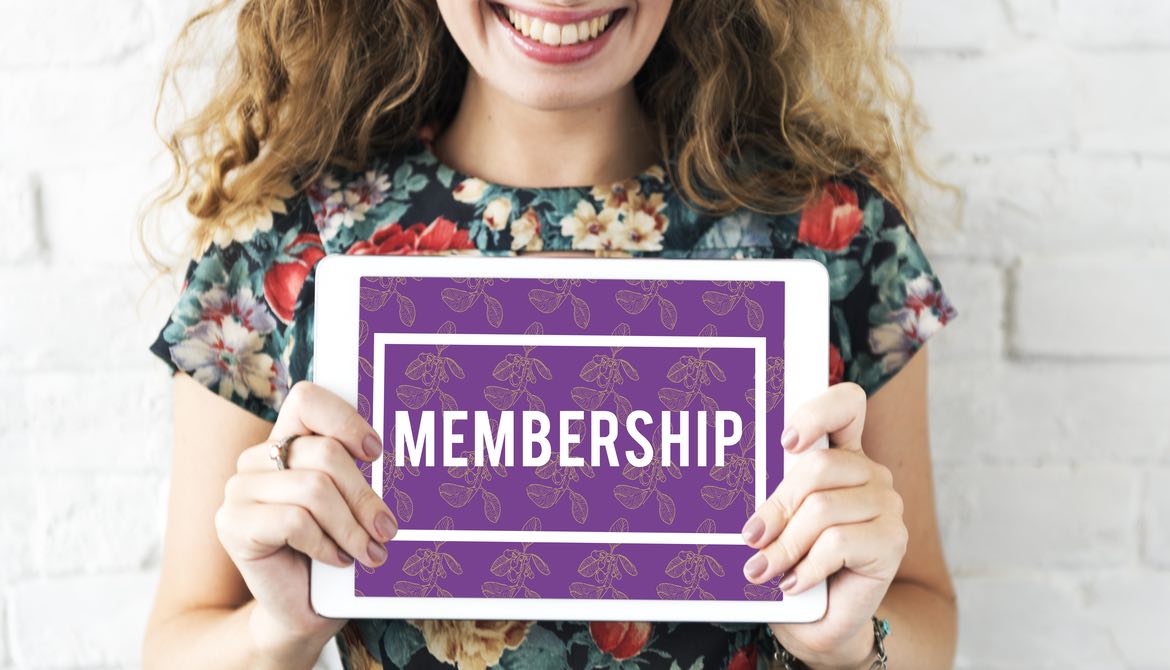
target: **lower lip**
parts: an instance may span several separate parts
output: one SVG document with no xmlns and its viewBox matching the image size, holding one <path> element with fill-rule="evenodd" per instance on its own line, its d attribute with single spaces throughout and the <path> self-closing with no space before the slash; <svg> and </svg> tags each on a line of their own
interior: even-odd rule
<svg viewBox="0 0 1170 670">
<path fill-rule="evenodd" d="M 504 27 L 512 41 L 524 54 L 533 59 L 544 63 L 557 64 L 575 63 L 590 58 L 604 47 L 617 24 L 624 18 L 625 12 L 615 17 L 608 28 L 596 38 L 586 42 L 563 46 L 553 46 L 532 40 L 521 33 L 498 11 L 493 8 L 493 12 Z"/>
</svg>

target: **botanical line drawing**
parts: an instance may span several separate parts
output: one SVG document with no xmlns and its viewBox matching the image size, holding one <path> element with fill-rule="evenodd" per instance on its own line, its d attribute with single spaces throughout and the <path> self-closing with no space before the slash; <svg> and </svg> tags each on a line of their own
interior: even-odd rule
<svg viewBox="0 0 1170 670">
<path fill-rule="evenodd" d="M 636 368 L 626 359 L 617 357 L 623 347 L 610 347 L 610 355 L 597 354 L 582 367 L 579 375 L 582 380 L 595 384 L 596 388 L 583 386 L 574 387 L 571 392 L 572 400 L 584 411 L 596 411 L 612 396 L 619 424 L 624 424 L 626 417 L 632 410 L 632 403 L 624 396 L 616 391 L 616 387 L 624 382 L 625 378 L 637 381 L 639 377 Z M 625 323 L 621 323 L 612 331 L 614 336 L 629 336 L 631 327 Z"/>
<path fill-rule="evenodd" d="M 559 458 L 553 457 L 546 463 L 538 467 L 533 473 L 539 478 L 552 484 L 529 483 L 526 488 L 527 495 L 532 502 L 542 509 L 550 509 L 560 502 L 567 494 L 570 504 L 570 513 L 576 522 L 583 525 L 587 520 L 589 512 L 588 501 L 584 495 L 572 489 L 573 484 L 580 480 L 581 476 L 592 478 L 595 473 L 587 460 L 578 466 L 562 466 Z M 569 423 L 571 431 L 579 431 L 581 422 L 575 421 Z M 569 454 L 581 444 L 577 443 L 568 449 Z"/>
<path fill-rule="evenodd" d="M 573 321 L 581 329 L 587 328 L 590 320 L 590 308 L 585 300 L 573 294 L 573 289 L 586 281 L 592 282 L 594 280 L 566 279 L 540 279 L 541 284 L 551 285 L 553 290 L 534 288 L 529 291 L 529 300 L 533 306 L 543 314 L 550 314 L 556 311 L 568 300 L 571 304 Z"/>
<path fill-rule="evenodd" d="M 496 280 L 489 278 L 475 278 L 471 279 L 455 278 L 454 282 L 466 286 L 467 290 L 452 287 L 444 288 L 440 293 L 442 301 L 452 310 L 459 313 L 467 312 L 482 297 L 484 303 L 487 321 L 493 328 L 499 328 L 504 318 L 503 305 L 499 300 L 486 292 L 486 288 L 492 286 Z"/>
<path fill-rule="evenodd" d="M 412 326 L 416 317 L 416 309 L 412 300 L 400 292 L 400 287 L 408 281 L 406 277 L 379 277 L 366 281 L 372 281 L 376 286 L 363 285 L 360 289 L 359 296 L 359 303 L 362 310 L 374 312 L 380 310 L 393 296 L 397 302 L 399 319 L 404 326 Z"/>
<path fill-rule="evenodd" d="M 701 553 L 706 545 L 696 545 L 695 550 L 681 550 L 670 560 L 665 569 L 665 574 L 676 581 L 659 583 L 656 588 L 656 592 L 660 599 L 685 600 L 695 597 L 706 600 L 714 600 L 715 596 L 702 588 L 702 582 L 709 580 L 711 573 L 721 578 L 725 573 L 724 569 L 715 557 Z M 709 518 L 701 522 L 697 530 L 698 533 L 713 533 L 715 529 L 715 522 Z"/>
<path fill-rule="evenodd" d="M 618 305 L 627 313 L 631 315 L 637 315 L 642 313 L 652 304 L 657 303 L 661 325 L 668 330 L 672 330 L 677 326 L 678 314 L 675 304 L 660 293 L 665 288 L 671 283 L 665 280 L 648 280 L 644 281 L 628 280 L 628 284 L 639 288 L 638 291 L 623 289 L 616 292 L 615 299 Z"/>
<path fill-rule="evenodd" d="M 614 582 L 619 581 L 624 575 L 637 576 L 637 569 L 629 558 L 617 552 L 620 543 L 608 544 L 609 550 L 594 549 L 578 565 L 578 574 L 593 582 L 571 582 L 569 590 L 571 596 L 575 598 L 599 599 L 608 597 L 616 599 L 627 599 L 627 595 L 614 586 Z M 620 516 L 610 527 L 610 532 L 627 532 L 629 528 L 628 520 Z"/>
<path fill-rule="evenodd" d="M 745 519 L 755 510 L 755 497 L 753 491 L 755 472 L 754 448 L 755 444 L 755 422 L 749 422 L 745 427 L 739 443 L 740 453 L 726 452 L 724 465 L 713 465 L 710 471 L 711 478 L 724 484 L 724 486 L 706 485 L 701 488 L 701 496 L 708 505 L 717 510 L 725 510 L 742 494 L 745 507 Z"/>
<path fill-rule="evenodd" d="M 670 367 L 667 373 L 668 380 L 683 387 L 661 387 L 658 392 L 659 401 L 670 411 L 682 411 L 688 409 L 695 399 L 699 399 L 703 410 L 707 411 L 707 425 L 714 425 L 715 413 L 719 408 L 718 402 L 710 395 L 704 393 L 702 387 L 709 385 L 714 381 L 724 382 L 728 379 L 721 367 L 713 361 L 704 358 L 709 348 L 699 347 L 696 355 L 684 355 Z M 713 324 L 707 324 L 700 333 L 700 337 L 714 337 L 718 331 Z"/>
<path fill-rule="evenodd" d="M 448 571 L 457 575 L 463 574 L 462 567 L 452 554 L 440 551 L 445 542 L 434 541 L 432 550 L 421 546 L 406 560 L 402 567 L 402 572 L 419 580 L 418 582 L 403 580 L 396 581 L 394 585 L 394 593 L 401 597 L 425 597 L 430 596 L 451 597 L 451 593 L 439 585 L 439 581 L 447 577 Z M 444 516 L 435 524 L 435 530 L 447 531 L 453 529 L 454 523 L 450 516 Z"/>
<path fill-rule="evenodd" d="M 413 410 L 421 409 L 433 396 L 438 395 L 442 411 L 451 411 L 459 409 L 455 398 L 441 389 L 442 384 L 450 381 L 451 376 L 462 380 L 466 375 L 459 364 L 451 358 L 442 354 L 448 345 L 435 345 L 436 353 L 422 353 L 409 363 L 404 374 L 407 378 L 420 382 L 422 386 L 403 384 L 397 387 L 396 394 L 406 407 Z M 455 332 L 455 324 L 451 321 L 447 321 L 439 329 L 439 334 L 447 334 Z"/>
<path fill-rule="evenodd" d="M 507 549 L 493 561 L 490 567 L 491 573 L 497 577 L 503 578 L 505 582 L 487 581 L 482 586 L 482 593 L 488 597 L 505 597 L 540 598 L 539 594 L 527 585 L 527 580 L 536 578 L 536 572 L 548 577 L 550 569 L 546 561 L 538 555 L 529 551 L 532 543 L 526 542 L 520 544 L 520 549 L 511 548 Z M 540 519 L 532 516 L 521 529 L 526 532 L 541 531 Z"/>
<path fill-rule="evenodd" d="M 749 583 L 745 585 L 743 590 L 745 597 L 749 600 L 759 601 L 770 600 L 774 601 L 783 599 L 783 592 L 778 585 L 785 578 L 785 574 L 779 574 L 771 580 L 762 584 L 753 584 Z"/>
<path fill-rule="evenodd" d="M 784 387 L 784 358 L 777 356 L 768 356 L 766 362 L 766 384 L 765 388 L 766 404 L 765 412 L 772 412 L 783 397 Z M 744 396 L 749 405 L 755 408 L 756 404 L 756 389 L 752 387 L 745 390 Z"/>
<path fill-rule="evenodd" d="M 491 481 L 493 474 L 503 477 L 508 476 L 504 465 L 486 463 L 481 466 L 474 465 L 474 451 L 468 450 L 460 454 L 468 460 L 469 465 L 446 468 L 450 477 L 464 481 L 462 485 L 446 481 L 439 486 L 439 496 L 453 508 L 463 508 L 472 501 L 477 493 L 481 493 L 484 515 L 492 523 L 498 523 L 502 511 L 499 498 L 485 487 L 486 483 Z"/>
<path fill-rule="evenodd" d="M 757 283 L 764 286 L 766 282 L 740 281 L 713 281 L 714 285 L 725 288 L 726 292 L 707 290 L 702 295 L 702 300 L 709 310 L 719 316 L 725 316 L 729 314 L 742 302 L 745 306 L 747 322 L 752 329 L 758 331 L 762 329 L 764 321 L 764 313 L 761 305 L 746 294 L 755 288 Z"/>
<path fill-rule="evenodd" d="M 523 346 L 523 354 L 509 353 L 497 364 L 492 373 L 493 378 L 507 384 L 507 386 L 490 385 L 484 388 L 484 397 L 497 409 L 501 411 L 511 409 L 520 397 L 525 397 L 529 410 L 543 412 L 547 409 L 541 397 L 529 389 L 527 385 L 538 383 L 537 376 L 547 381 L 553 378 L 552 372 L 542 360 L 531 355 L 536 346 Z M 543 335 L 543 326 L 538 322 L 533 322 L 524 333 L 528 335 Z"/>
<path fill-rule="evenodd" d="M 619 484 L 614 487 L 614 497 L 626 508 L 632 510 L 640 508 L 653 497 L 657 501 L 659 520 L 668 525 L 672 525 L 676 515 L 676 506 L 673 498 L 658 487 L 667 480 L 667 474 L 676 479 L 681 479 L 683 475 L 679 466 L 673 462 L 668 466 L 662 466 L 661 435 L 661 426 L 656 426 L 651 443 L 659 454 L 647 467 L 639 467 L 629 463 L 624 466 L 622 474 L 628 480 L 634 481 L 638 485 Z"/>
</svg>

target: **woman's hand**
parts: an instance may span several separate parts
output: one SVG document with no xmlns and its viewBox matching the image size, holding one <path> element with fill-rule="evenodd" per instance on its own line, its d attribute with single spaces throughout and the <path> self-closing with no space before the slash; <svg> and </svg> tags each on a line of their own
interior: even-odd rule
<svg viewBox="0 0 1170 670">
<path fill-rule="evenodd" d="M 309 599 L 309 557 L 337 566 L 350 566 L 355 558 L 370 567 L 382 564 L 387 556 L 385 545 L 397 531 L 397 522 L 385 503 L 375 494 L 359 470 L 353 458 L 372 461 L 382 453 L 381 440 L 354 408 L 336 395 L 307 381 L 295 384 L 284 401 L 269 440 L 301 435 L 288 447 L 287 470 L 279 471 L 269 456 L 271 441 L 247 448 L 238 458 L 237 471 L 226 483 L 223 503 L 214 516 L 218 537 L 257 602 L 250 621 L 257 648 L 275 654 L 323 645 L 346 621 L 321 617 L 312 610 Z"/>
<path fill-rule="evenodd" d="M 906 550 L 908 535 L 902 516 L 902 497 L 893 489 L 891 470 L 864 455 L 861 444 L 867 400 L 864 390 L 854 383 L 837 384 L 796 410 L 780 441 L 788 453 L 805 453 L 743 529 L 744 540 L 759 551 L 744 564 L 744 575 L 753 583 L 763 583 L 782 575 L 779 585 L 786 595 L 796 595 L 828 577 L 829 599 L 826 615 L 818 622 L 803 624 L 772 624 L 773 632 L 788 651 L 812 668 L 862 668 L 873 647 L 872 619 L 899 567 Z M 828 435 L 831 449 L 808 449 L 823 435 Z"/>
</svg>

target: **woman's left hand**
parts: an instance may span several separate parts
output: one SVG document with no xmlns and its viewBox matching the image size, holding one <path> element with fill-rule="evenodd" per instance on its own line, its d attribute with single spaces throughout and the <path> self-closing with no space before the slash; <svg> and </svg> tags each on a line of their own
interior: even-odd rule
<svg viewBox="0 0 1170 670">
<path fill-rule="evenodd" d="M 864 455 L 861 442 L 867 399 L 864 389 L 853 383 L 840 383 L 797 409 L 780 440 L 790 454 L 805 452 L 767 500 L 747 522 L 742 533 L 747 544 L 760 550 L 745 563 L 744 574 L 752 583 L 761 584 L 782 575 L 779 586 L 786 596 L 796 595 L 828 577 L 828 610 L 820 621 L 803 624 L 771 624 L 774 633 L 787 650 L 811 668 L 861 668 L 873 649 L 872 618 L 896 573 L 906 550 L 908 535 L 902 516 L 903 498 L 893 489 L 891 470 Z M 825 434 L 829 437 L 830 449 L 808 449 Z"/>
</svg>

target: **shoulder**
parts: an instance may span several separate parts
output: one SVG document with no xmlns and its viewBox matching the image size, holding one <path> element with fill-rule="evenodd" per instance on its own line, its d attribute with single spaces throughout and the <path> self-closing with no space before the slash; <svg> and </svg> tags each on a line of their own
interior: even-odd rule
<svg viewBox="0 0 1170 670">
<path fill-rule="evenodd" d="M 291 186 L 264 202 L 242 212 L 209 235 L 188 264 L 179 298 L 150 349 L 176 371 L 185 372 L 212 391 L 266 420 L 273 420 L 291 384 L 310 376 L 311 348 L 307 346 L 312 330 L 311 291 L 305 292 L 315 264 L 326 254 L 303 193 L 295 193 Z"/>
<path fill-rule="evenodd" d="M 791 257 L 817 260 L 825 265 L 830 277 L 831 382 L 854 381 L 871 394 L 887 382 L 931 336 L 959 315 L 906 218 L 904 207 L 879 182 L 858 173 L 826 182 L 819 195 L 794 216 L 778 224 L 778 232 Z"/>
</svg>

